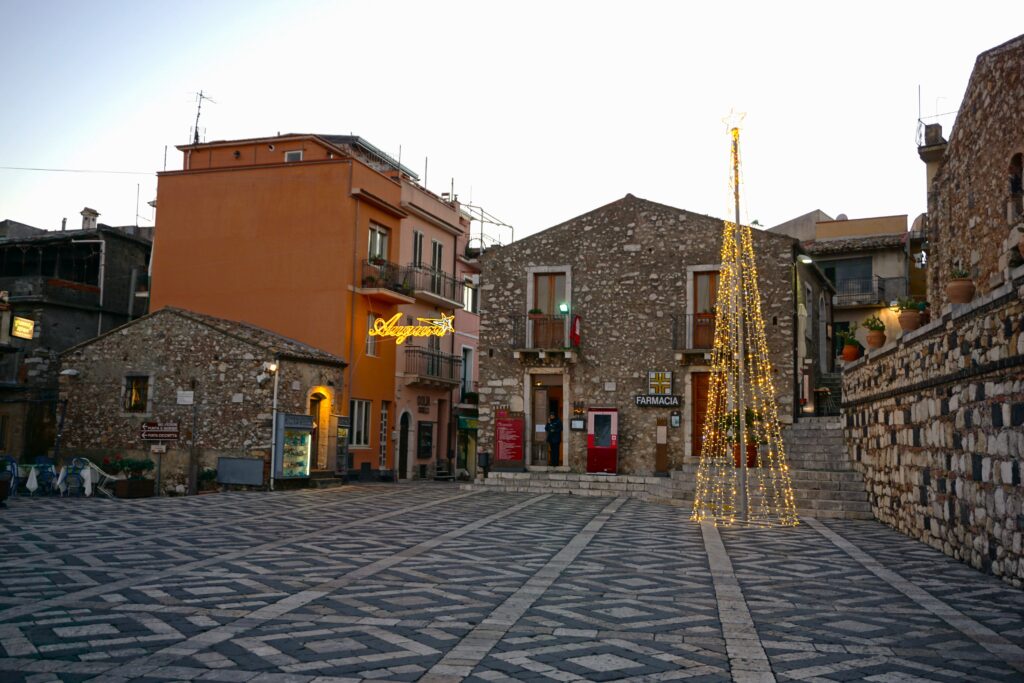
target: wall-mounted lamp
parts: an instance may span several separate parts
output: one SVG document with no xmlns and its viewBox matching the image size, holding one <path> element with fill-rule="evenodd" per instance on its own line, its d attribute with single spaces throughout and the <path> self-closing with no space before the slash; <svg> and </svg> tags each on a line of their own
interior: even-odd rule
<svg viewBox="0 0 1024 683">
<path fill-rule="evenodd" d="M 801 254 L 797 256 L 797 260 L 801 263 L 805 264 L 809 264 L 813 263 L 813 259 L 809 256 L 805 254 Z"/>
<path fill-rule="evenodd" d="M 278 363 L 270 361 L 272 362 L 264 362 L 262 367 L 264 371 L 272 373 L 276 372 L 278 369 Z"/>
<path fill-rule="evenodd" d="M 915 267 L 919 269 L 924 269 L 927 265 L 927 253 L 924 251 L 922 251 L 914 254 L 915 263 Z"/>
<path fill-rule="evenodd" d="M 569 312 L 569 305 L 564 302 L 559 304 L 558 308 L 561 313 L 565 314 Z"/>
<path fill-rule="evenodd" d="M 60 375 L 63 376 L 74 377 L 79 375 L 81 373 L 77 369 L 71 368 L 61 370 Z"/>
<path fill-rule="evenodd" d="M 898 300 L 894 300 L 890 301 L 889 306 L 890 310 L 894 313 L 899 313 L 900 309 Z"/>
</svg>

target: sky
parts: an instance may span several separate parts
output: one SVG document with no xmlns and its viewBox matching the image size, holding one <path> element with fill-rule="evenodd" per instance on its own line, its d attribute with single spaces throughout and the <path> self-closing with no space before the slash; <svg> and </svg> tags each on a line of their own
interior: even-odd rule
<svg viewBox="0 0 1024 683">
<path fill-rule="evenodd" d="M 977 55 L 1024 32 L 1024 2 L 649 2 L 642 1 L 386 2 L 231 0 L 128 1 L 0 0 L 3 66 L 0 70 L 0 216 L 46 229 L 79 228 L 85 205 L 100 211 L 102 223 L 153 225 L 158 170 L 182 168 L 176 145 L 188 143 L 196 114 L 196 91 L 207 93 L 199 126 L 203 140 L 238 139 L 292 132 L 358 134 L 418 173 L 430 191 L 454 193 L 512 226 L 501 241 L 532 234 L 630 194 L 712 216 L 729 216 L 729 139 L 723 119 L 732 111 L 744 112 L 741 137 L 744 220 L 772 226 L 815 209 L 852 218 L 900 214 L 913 218 L 925 210 L 924 166 L 916 154 L 919 115 L 950 130 Z"/>
</svg>

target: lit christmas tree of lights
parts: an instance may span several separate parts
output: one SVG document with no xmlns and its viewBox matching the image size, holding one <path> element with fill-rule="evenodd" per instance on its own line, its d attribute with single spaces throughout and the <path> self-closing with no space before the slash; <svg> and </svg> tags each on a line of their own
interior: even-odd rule
<svg viewBox="0 0 1024 683">
<path fill-rule="evenodd" d="M 729 126 L 732 143 L 730 180 L 735 209 L 735 222 L 724 221 L 716 321 L 706 413 L 693 509 L 691 519 L 729 525 L 735 522 L 790 526 L 798 524 L 795 501 L 782 441 L 771 365 L 761 305 L 751 228 L 740 223 L 739 121 L 732 121 Z"/>
</svg>

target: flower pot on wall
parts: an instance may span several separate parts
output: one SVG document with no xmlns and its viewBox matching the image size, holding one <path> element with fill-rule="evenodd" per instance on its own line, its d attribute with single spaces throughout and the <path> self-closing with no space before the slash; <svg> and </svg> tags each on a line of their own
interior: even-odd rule
<svg viewBox="0 0 1024 683">
<path fill-rule="evenodd" d="M 898 318 L 901 329 L 905 332 L 913 331 L 919 328 L 921 324 L 920 319 L 920 311 L 913 309 L 906 309 L 901 311 Z"/>
<path fill-rule="evenodd" d="M 884 345 L 886 341 L 886 335 L 884 331 L 868 330 L 866 341 L 869 347 L 878 349 Z"/>
<path fill-rule="evenodd" d="M 861 354 L 861 348 L 856 344 L 844 344 L 841 355 L 844 361 L 848 362 L 857 360 Z"/>
<path fill-rule="evenodd" d="M 946 286 L 946 294 L 951 303 L 958 304 L 968 303 L 973 299 L 976 289 L 974 284 L 970 279 L 962 278 L 950 280 Z"/>
</svg>

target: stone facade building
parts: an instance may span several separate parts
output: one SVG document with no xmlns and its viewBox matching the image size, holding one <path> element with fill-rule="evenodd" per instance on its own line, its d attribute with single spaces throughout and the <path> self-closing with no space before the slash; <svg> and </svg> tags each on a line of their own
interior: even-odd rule
<svg viewBox="0 0 1024 683">
<path fill-rule="evenodd" d="M 151 230 L 134 226 L 112 227 L 98 223 L 99 213 L 86 207 L 82 212 L 82 229 L 49 231 L 7 220 L 0 222 L 0 308 L 3 328 L 0 332 L 0 452 L 11 454 L 27 462 L 53 448 L 56 429 L 59 355 L 64 350 L 145 314 L 148 307 L 147 267 L 151 250 Z M 26 336 L 11 335 L 13 318 L 30 321 L 31 329 Z"/>
<path fill-rule="evenodd" d="M 646 476 L 665 473 L 697 460 L 704 411 L 713 335 L 723 221 L 627 195 L 620 200 L 506 246 L 487 250 L 482 257 L 481 293 L 482 301 L 479 427 L 480 450 L 494 453 L 492 468 L 544 469 L 550 466 L 544 428 L 550 412 L 558 414 L 564 430 L 556 469 L 581 473 L 587 471 L 587 417 L 593 408 L 617 409 L 617 474 Z M 806 366 L 796 337 L 798 304 L 806 281 L 814 283 L 813 293 L 826 286 L 818 271 L 796 263 L 799 244 L 791 238 L 754 229 L 753 235 L 770 356 L 773 361 L 779 413 L 790 423 L 801 410 L 803 383 L 794 380 L 797 373 L 820 372 L 812 353 Z M 495 451 L 497 419 L 508 415 L 523 416 L 522 462 L 503 462 Z M 817 343 L 817 325 L 811 325 L 812 345 Z"/>
<path fill-rule="evenodd" d="M 1024 40 L 1024 35 L 979 56 L 948 145 L 936 128 L 930 128 L 919 154 L 929 167 L 929 301 L 947 302 L 944 286 L 954 265 L 970 270 L 979 291 L 969 304 L 933 306 L 933 321 L 848 367 L 844 376 L 845 433 L 852 457 L 864 474 L 875 517 L 979 569 L 1002 577 L 1015 586 L 1024 586 L 1024 489 L 1021 484 L 1024 461 L 1024 266 L 1013 266 L 1011 228 L 1019 222 L 1019 161 L 1024 151 L 1024 120 L 1019 111 L 1024 98 Z"/>
<path fill-rule="evenodd" d="M 167 307 L 67 351 L 61 356 L 61 399 L 67 403 L 60 452 L 65 458 L 82 455 L 99 462 L 109 456 L 151 457 L 151 443 L 140 439 L 142 423 L 178 424 L 179 439 L 165 441 L 166 452 L 161 454 L 161 488 L 172 488 L 187 481 L 191 455 L 196 467 L 217 467 L 218 456 L 264 459 L 268 472 L 276 387 L 276 412 L 305 415 L 311 396 L 334 393 L 342 384 L 344 361 L 330 354 L 254 326 Z M 317 436 L 336 449 L 336 434 L 321 424 Z M 191 392 L 190 400 L 180 401 L 179 392 Z M 138 395 L 134 403 L 128 395 L 134 389 Z"/>
</svg>

